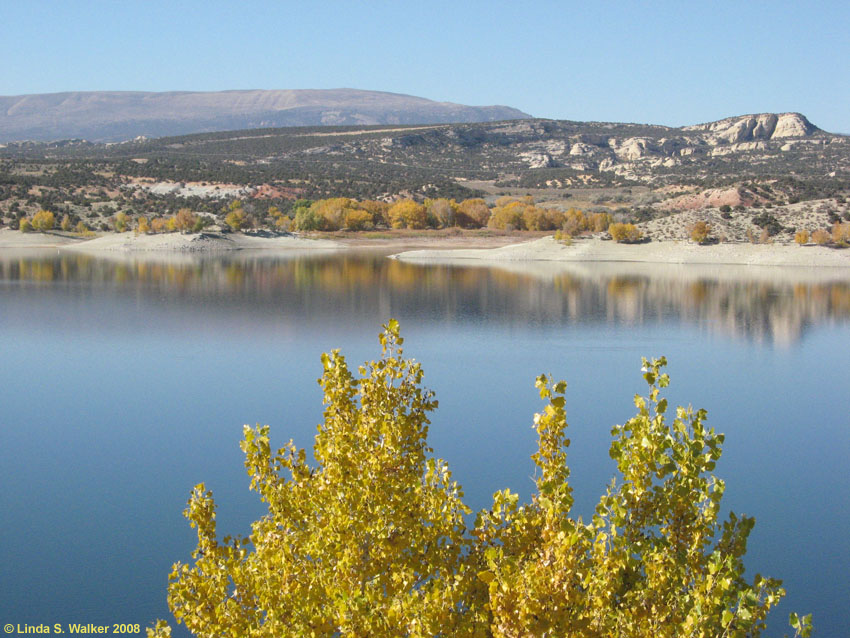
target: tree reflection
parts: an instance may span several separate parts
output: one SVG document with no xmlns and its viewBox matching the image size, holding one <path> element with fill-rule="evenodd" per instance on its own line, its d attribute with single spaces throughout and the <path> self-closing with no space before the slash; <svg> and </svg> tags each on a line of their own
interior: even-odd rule
<svg viewBox="0 0 850 638">
<path fill-rule="evenodd" d="M 0 281 L 40 289 L 45 283 L 79 289 L 81 284 L 167 299 L 172 303 L 192 304 L 215 298 L 218 305 L 239 304 L 247 312 L 262 311 L 263 307 L 284 305 L 289 313 L 307 320 L 314 316 L 350 317 L 371 308 L 388 314 L 414 308 L 424 317 L 475 318 L 506 322 L 611 321 L 638 324 L 676 319 L 727 334 L 788 344 L 800 339 L 808 325 L 850 318 L 850 274 L 839 273 L 834 280 L 795 280 L 786 270 L 781 277 L 754 279 L 695 273 L 685 268 L 636 274 L 586 264 L 569 272 L 532 265 L 503 268 L 410 264 L 374 253 L 352 253 L 316 256 L 303 254 L 284 259 L 254 254 L 192 258 L 96 258 L 86 254 L 56 253 L 46 255 L 0 256 Z"/>
</svg>

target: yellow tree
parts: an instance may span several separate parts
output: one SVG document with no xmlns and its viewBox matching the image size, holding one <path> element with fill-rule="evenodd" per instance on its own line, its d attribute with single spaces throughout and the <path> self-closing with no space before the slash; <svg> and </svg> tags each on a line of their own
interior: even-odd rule
<svg viewBox="0 0 850 638">
<path fill-rule="evenodd" d="M 821 245 L 825 245 L 829 244 L 832 239 L 832 235 L 824 229 L 817 229 L 812 233 L 811 238 L 816 244 Z"/>
<path fill-rule="evenodd" d="M 625 223 L 613 223 L 609 225 L 608 231 L 612 238 L 619 243 L 633 243 L 641 240 L 643 235 L 639 228 L 633 224 Z"/>
<path fill-rule="evenodd" d="M 373 227 L 372 216 L 367 210 L 351 209 L 347 211 L 345 218 L 345 227 L 351 230 L 359 231 L 360 230 L 365 230 Z"/>
<path fill-rule="evenodd" d="M 621 478 L 611 483 L 589 521 L 571 517 L 572 498 L 566 452 L 565 384 L 540 375 L 536 384 L 546 408 L 533 419 L 538 438 L 536 491 L 528 505 L 508 490 L 495 493 L 493 507 L 478 514 L 473 531 L 465 528 L 462 492 L 443 461 L 433 458 L 427 444 L 428 414 L 438 406 L 431 392 L 421 389 L 421 365 L 403 358 L 398 322 L 391 320 L 381 333 L 382 357 L 359 367 L 356 378 L 338 350 L 322 356 L 325 412 L 313 448 L 314 464 L 292 442 L 272 453 L 268 426 L 245 427 L 242 446 L 252 487 L 268 506 L 268 514 L 253 524 L 250 538 L 217 538 L 213 496 L 202 483 L 193 490 L 185 514 L 199 535 L 192 565 L 176 563 L 170 577 L 168 601 L 175 618 L 197 636 L 299 637 L 303 636 L 378 637 L 602 637 L 663 638 L 694 637 L 753 638 L 760 635 L 768 612 L 784 594 L 778 581 L 757 576 L 750 584 L 744 577 L 743 558 L 754 519 L 732 515 L 721 523 L 719 517 L 725 484 L 711 474 L 722 453 L 723 435 L 706 426 L 706 411 L 678 408 L 669 423 L 666 400 L 659 394 L 669 383 L 664 359 L 643 362 L 643 375 L 650 389 L 646 397 L 635 396 L 636 416 L 613 429 L 609 453 Z M 791 615 L 791 623 L 801 637 L 811 633 L 810 618 Z M 156 638 L 170 636 L 170 629 L 162 620 L 147 635 Z"/>
<path fill-rule="evenodd" d="M 42 209 L 33 215 L 31 222 L 33 229 L 41 232 L 45 232 L 49 230 L 52 230 L 55 224 L 55 215 L 50 211 Z"/>
<path fill-rule="evenodd" d="M 167 228 L 167 222 L 165 218 L 159 217 L 154 217 L 150 222 L 151 232 L 155 234 L 166 232 Z"/>
<path fill-rule="evenodd" d="M 245 429 L 244 450 L 252 487 L 269 506 L 269 514 L 255 523 L 250 539 L 216 540 L 214 500 L 203 484 L 196 486 L 185 514 L 199 534 L 194 566 L 175 564 L 169 587 L 169 604 L 177 620 L 198 636 L 218 637 L 224 635 L 284 637 L 323 636 L 473 635 L 465 604 L 468 586 L 479 586 L 464 562 L 470 549 L 463 518 L 469 511 L 461 501 L 462 494 L 444 462 L 431 456 L 427 445 L 428 415 L 436 406 L 432 393 L 421 389 L 421 365 L 403 358 L 397 321 L 392 320 L 381 335 L 383 357 L 359 368 L 361 378 L 354 378 L 343 356 L 337 351 L 322 356 L 324 372 L 320 380 L 327 408 L 313 448 L 316 466 L 308 465 L 305 451 L 290 443 L 274 454 L 270 448 L 268 426 Z"/>
<path fill-rule="evenodd" d="M 712 230 L 710 225 L 705 220 L 698 220 L 690 228 L 690 236 L 691 240 L 699 244 L 705 244 L 709 240 Z"/>
<path fill-rule="evenodd" d="M 389 209 L 388 214 L 392 228 L 399 228 L 422 229 L 426 227 L 426 211 L 423 205 L 409 199 L 405 199 L 399 201 Z"/>
<path fill-rule="evenodd" d="M 177 212 L 174 218 L 175 220 L 175 228 L 182 233 L 191 231 L 195 225 L 198 219 L 196 215 L 188 208 L 180 208 Z"/>
<path fill-rule="evenodd" d="M 706 411 L 678 408 L 672 424 L 666 422 L 667 402 L 659 393 L 670 381 L 662 371 L 666 360 L 643 361 L 643 374 L 649 386 L 648 397 L 635 397 L 638 414 L 623 425 L 614 427 L 610 455 L 616 462 L 622 481 L 613 481 L 588 522 L 569 516 L 573 501 L 568 479 L 564 382 L 553 383 L 547 376 L 538 377 L 537 386 L 548 406 L 534 418 L 539 441 L 534 461 L 538 468 L 535 493 L 530 504 L 520 506 L 516 495 L 506 491 L 495 494 L 493 507 L 479 515 L 475 533 L 483 544 L 481 580 L 488 584 L 492 636 L 568 636 L 583 637 L 620 636 L 675 638 L 681 636 L 757 636 L 764 628 L 764 617 L 784 594 L 779 581 L 756 576 L 752 584 L 745 582 L 742 558 L 754 519 L 732 515 L 723 524 L 718 521 L 724 483 L 711 474 L 720 455 L 724 436 L 705 426 Z M 810 619 L 796 621 L 805 636 Z"/>
<path fill-rule="evenodd" d="M 348 198 L 331 198 L 316 201 L 312 204 L 311 209 L 317 216 L 321 223 L 321 230 L 335 231 L 340 229 L 344 226 L 347 213 L 357 205 L 355 201 Z"/>
<path fill-rule="evenodd" d="M 603 232 L 607 230 L 612 221 L 611 215 L 608 213 L 601 212 L 599 213 L 592 213 L 588 221 L 590 228 L 593 232 Z"/>
<path fill-rule="evenodd" d="M 230 211 L 225 218 L 225 222 L 233 231 L 237 232 L 241 229 L 245 222 L 245 216 L 242 208 L 238 207 Z"/>
<path fill-rule="evenodd" d="M 466 199 L 458 205 L 458 209 L 456 215 L 457 224 L 464 228 L 480 228 L 486 226 L 491 215 L 491 211 L 483 199 L 478 198 Z"/>
<path fill-rule="evenodd" d="M 832 231 L 832 240 L 837 246 L 846 247 L 850 242 L 850 223 L 845 223 L 835 222 Z"/>
<path fill-rule="evenodd" d="M 386 202 L 375 200 L 365 200 L 358 203 L 356 207 L 369 212 L 372 216 L 372 220 L 374 224 L 384 224 L 388 226 L 390 225 L 390 221 L 388 215 L 390 204 Z"/>
<path fill-rule="evenodd" d="M 113 224 L 115 231 L 120 233 L 125 232 L 128 228 L 129 220 L 127 214 L 122 211 L 115 214 L 113 221 Z"/>
<path fill-rule="evenodd" d="M 493 209 L 488 222 L 488 227 L 504 230 L 516 230 L 524 228 L 523 214 L 528 205 L 519 201 L 510 201 L 503 205 L 498 205 Z M 503 196 L 499 201 L 505 200 Z"/>
<path fill-rule="evenodd" d="M 425 204 L 427 211 L 427 216 L 434 219 L 436 226 L 444 228 L 451 227 L 456 224 L 456 217 L 457 203 L 444 197 L 432 200 L 426 200 Z"/>
</svg>

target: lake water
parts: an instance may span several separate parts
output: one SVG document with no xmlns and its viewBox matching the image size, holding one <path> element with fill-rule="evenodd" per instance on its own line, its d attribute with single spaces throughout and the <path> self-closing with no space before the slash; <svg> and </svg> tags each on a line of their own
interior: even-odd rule
<svg viewBox="0 0 850 638">
<path fill-rule="evenodd" d="M 379 326 L 393 316 L 401 321 L 406 353 L 423 363 L 426 385 L 436 391 L 440 406 L 432 420 L 430 444 L 449 463 L 474 510 L 489 505 L 492 492 L 508 487 L 528 498 L 535 440 L 531 415 L 541 407 L 532 382 L 542 371 L 566 379 L 575 513 L 588 516 L 615 469 L 607 454 L 610 427 L 634 415 L 633 396 L 646 388 L 639 374 L 640 356 L 668 356 L 671 401 L 709 409 L 709 424 L 728 435 L 717 473 L 728 482 L 724 506 L 757 518 L 746 560 L 750 577 L 757 572 L 784 579 L 789 596 L 771 619 L 771 637 L 786 634 L 788 611 L 814 612 L 817 636 L 842 636 L 850 625 L 850 489 L 850 277 L 829 272 L 647 266 L 518 264 L 501 269 L 408 265 L 375 253 L 295 254 L 287 260 L 251 255 L 172 260 L 100 260 L 83 255 L 0 252 L 0 516 L 0 620 L 4 623 L 150 623 L 158 617 L 170 618 L 164 597 L 171 563 L 188 560 L 196 538 L 181 514 L 193 484 L 203 481 L 215 492 L 220 534 L 245 533 L 264 509 L 249 488 L 238 445 L 243 423 L 269 423 L 275 446 L 291 439 L 309 449 L 321 416 L 320 353 L 340 347 L 352 364 L 379 356 Z"/>
</svg>

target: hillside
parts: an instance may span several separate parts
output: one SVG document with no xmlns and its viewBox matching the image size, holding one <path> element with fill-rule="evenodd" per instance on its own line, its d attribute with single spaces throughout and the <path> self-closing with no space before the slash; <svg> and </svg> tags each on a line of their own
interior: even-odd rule
<svg viewBox="0 0 850 638">
<path fill-rule="evenodd" d="M 182 135 L 200 132 L 268 127 L 334 125 L 419 124 L 454 122 L 478 122 L 531 117 L 517 109 L 501 106 L 469 106 L 392 93 L 349 89 L 327 90 L 263 90 L 208 92 L 76 92 L 0 97 L 0 143 L 19 140 L 47 141 L 80 137 L 92 141 L 122 141 L 140 136 L 155 137 Z"/>
<path fill-rule="evenodd" d="M 270 128 L 208 133 L 106 144 L 72 140 L 47 143 L 29 142 L 0 144 L 0 222 L 11 224 L 43 207 L 104 227 L 112 214 L 123 210 L 132 216 L 169 214 L 184 206 L 222 218 L 234 199 L 249 201 L 260 219 L 271 205 L 290 215 L 296 200 L 341 197 L 376 200 L 484 197 L 491 207 L 502 196 L 533 196 L 536 203 L 549 208 L 575 208 L 638 223 L 654 238 L 685 239 L 694 221 L 709 221 L 719 240 L 742 241 L 765 230 L 789 242 L 795 229 L 827 229 L 838 220 L 850 219 L 846 198 L 850 192 L 850 137 L 824 132 L 799 113 L 761 113 L 679 128 L 654 125 L 533 119 L 477 123 Z"/>
</svg>

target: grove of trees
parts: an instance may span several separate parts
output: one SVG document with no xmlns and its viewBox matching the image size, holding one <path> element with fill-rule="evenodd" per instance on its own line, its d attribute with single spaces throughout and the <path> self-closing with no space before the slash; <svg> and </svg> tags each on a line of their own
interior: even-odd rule
<svg viewBox="0 0 850 638">
<path fill-rule="evenodd" d="M 535 492 L 527 504 L 508 489 L 495 493 L 491 507 L 478 513 L 474 522 L 446 462 L 433 457 L 427 442 L 429 414 L 438 406 L 433 394 L 422 387 L 422 365 L 404 358 L 398 322 L 391 319 L 380 334 L 382 357 L 352 370 L 339 350 L 322 356 L 325 413 L 313 446 L 313 464 L 291 441 L 275 453 L 270 446 L 269 426 L 245 427 L 242 448 L 251 485 L 269 509 L 246 537 L 217 539 L 215 501 L 203 483 L 194 488 L 185 515 L 199 536 L 192 564 L 175 563 L 168 587 L 168 603 L 176 620 L 197 636 L 330 636 L 609 637 L 754 637 L 764 631 L 766 614 L 785 595 L 779 581 L 759 576 L 746 580 L 743 561 L 754 519 L 732 513 L 720 520 L 724 482 L 713 475 L 725 438 L 706 425 L 706 411 L 679 407 L 668 416 L 668 402 L 660 394 L 669 382 L 664 359 L 643 360 L 642 373 L 649 388 L 645 397 L 635 397 L 637 415 L 612 429 L 610 453 L 618 471 L 590 518 L 573 515 L 563 383 L 542 375 L 535 382 L 545 406 L 533 419 L 537 437 Z M 812 619 L 791 614 L 796 635 L 809 636 Z M 170 636 L 170 626 L 160 620 L 147 634 L 152 637 Z"/>
</svg>

